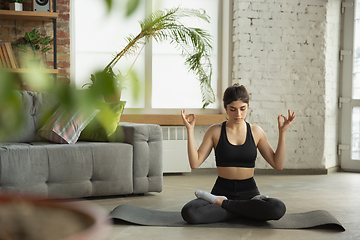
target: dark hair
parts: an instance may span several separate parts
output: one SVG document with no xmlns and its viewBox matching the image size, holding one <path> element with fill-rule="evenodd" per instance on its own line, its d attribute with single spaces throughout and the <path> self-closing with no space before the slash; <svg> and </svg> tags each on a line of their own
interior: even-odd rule
<svg viewBox="0 0 360 240">
<path fill-rule="evenodd" d="M 249 98 L 250 100 L 249 94 L 245 87 L 244 86 L 237 83 L 232 86 L 228 87 L 225 91 L 223 96 L 223 100 L 224 108 L 226 108 L 228 104 L 232 103 L 231 102 L 240 100 L 249 105 Z"/>
</svg>

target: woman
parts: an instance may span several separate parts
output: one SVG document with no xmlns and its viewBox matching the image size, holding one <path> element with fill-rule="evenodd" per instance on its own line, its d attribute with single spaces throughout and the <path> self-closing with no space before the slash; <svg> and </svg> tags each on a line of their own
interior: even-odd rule
<svg viewBox="0 0 360 240">
<path fill-rule="evenodd" d="M 276 152 L 272 149 L 264 132 L 260 127 L 247 123 L 245 119 L 249 106 L 249 95 L 245 87 L 236 83 L 235 85 L 228 87 L 224 93 L 223 100 L 224 107 L 228 115 L 228 120 L 220 124 L 212 125 L 205 134 L 202 143 L 197 150 L 194 138 L 195 114 L 186 115 L 184 110 L 181 111 L 181 115 L 188 134 L 188 152 L 189 162 L 192 169 L 198 168 L 206 159 L 214 147 L 215 153 L 218 177 L 211 193 L 200 191 L 195 192 L 197 199 L 191 201 L 184 206 L 181 213 L 185 221 L 195 224 L 202 223 L 209 223 L 222 221 L 239 216 L 265 221 L 270 220 L 278 220 L 285 214 L 286 208 L 283 202 L 277 199 L 268 197 L 260 194 L 253 178 L 257 149 L 268 163 L 276 170 L 282 170 L 284 164 L 285 152 L 285 139 L 286 131 L 295 119 L 295 114 L 288 111 L 288 117 L 281 115 L 278 116 L 278 121 L 279 137 Z"/>
</svg>

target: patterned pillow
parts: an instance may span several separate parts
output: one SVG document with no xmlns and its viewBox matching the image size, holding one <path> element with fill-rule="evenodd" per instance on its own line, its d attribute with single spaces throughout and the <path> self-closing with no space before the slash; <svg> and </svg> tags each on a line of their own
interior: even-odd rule
<svg viewBox="0 0 360 240">
<path fill-rule="evenodd" d="M 46 122 L 42 128 L 37 132 L 40 136 L 49 140 L 56 143 L 72 144 L 76 143 L 79 137 L 81 132 L 87 125 L 95 116 L 98 112 L 100 111 L 96 109 L 90 113 L 86 114 L 79 110 L 75 111 L 68 111 L 63 107 L 59 107 L 51 116 Z"/>
</svg>

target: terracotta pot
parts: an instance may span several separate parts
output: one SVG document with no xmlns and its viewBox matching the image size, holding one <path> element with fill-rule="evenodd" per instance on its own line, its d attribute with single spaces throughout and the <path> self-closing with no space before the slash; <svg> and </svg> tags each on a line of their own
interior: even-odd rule
<svg viewBox="0 0 360 240">
<path fill-rule="evenodd" d="M 117 91 L 117 89 L 114 89 L 114 91 L 109 91 L 107 92 L 103 91 L 102 94 L 103 92 L 104 101 L 107 102 L 111 103 L 112 102 L 116 102 L 120 101 L 121 97 L 121 91 Z"/>
<path fill-rule="evenodd" d="M 0 239 L 8 239 L 19 240 L 29 236 L 27 239 L 72 240 L 88 240 L 92 239 L 97 240 L 104 239 L 111 227 L 111 222 L 108 218 L 108 213 L 97 205 L 85 201 L 78 202 L 75 200 L 70 201 L 42 199 L 30 196 L 8 195 L 0 195 Z"/>
<path fill-rule="evenodd" d="M 120 101 L 121 96 L 117 95 L 110 96 L 104 95 L 104 101 L 109 103 L 116 102 Z"/>
</svg>

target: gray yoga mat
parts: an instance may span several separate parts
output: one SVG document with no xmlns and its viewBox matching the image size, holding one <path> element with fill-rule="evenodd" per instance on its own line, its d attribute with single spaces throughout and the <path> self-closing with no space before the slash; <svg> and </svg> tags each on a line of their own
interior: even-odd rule
<svg viewBox="0 0 360 240">
<path fill-rule="evenodd" d="M 318 228 L 323 227 L 341 231 L 345 231 L 345 229 L 337 219 L 327 211 L 323 210 L 319 210 L 301 213 L 293 213 L 285 214 L 280 220 L 263 222 L 246 219 L 238 219 L 224 222 L 205 224 L 187 224 L 182 218 L 180 212 L 176 212 L 152 210 L 128 205 L 120 205 L 113 210 L 110 214 L 110 218 L 114 219 L 114 224 L 122 224 L 127 223 L 146 226 L 158 226 L 181 227 L 201 227 L 224 228 L 249 228 L 253 227 L 260 228 L 287 229 L 303 229 L 319 227 Z"/>
</svg>

